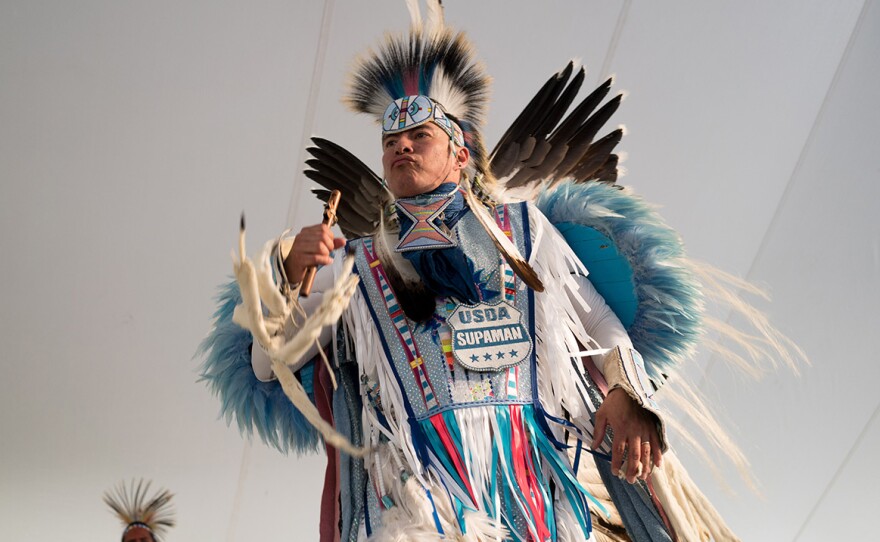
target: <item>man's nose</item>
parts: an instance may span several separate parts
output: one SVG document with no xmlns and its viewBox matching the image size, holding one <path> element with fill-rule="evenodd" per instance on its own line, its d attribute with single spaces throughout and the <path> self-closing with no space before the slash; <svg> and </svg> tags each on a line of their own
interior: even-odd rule
<svg viewBox="0 0 880 542">
<path fill-rule="evenodd" d="M 397 140 L 395 147 L 396 154 L 403 154 L 413 152 L 412 144 L 409 138 L 402 137 Z"/>
</svg>

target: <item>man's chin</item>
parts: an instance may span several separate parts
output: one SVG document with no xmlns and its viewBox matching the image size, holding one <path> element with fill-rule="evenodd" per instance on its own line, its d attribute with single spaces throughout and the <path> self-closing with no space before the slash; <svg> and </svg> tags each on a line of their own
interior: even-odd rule
<svg viewBox="0 0 880 542">
<path fill-rule="evenodd" d="M 425 192 L 421 191 L 415 191 L 409 190 L 411 191 L 401 191 L 395 194 L 395 197 L 399 199 L 402 198 L 408 198 L 417 196 Z"/>
<path fill-rule="evenodd" d="M 422 193 L 414 179 L 410 178 L 402 178 L 394 180 L 388 180 L 388 187 L 394 195 L 398 198 L 410 197 L 418 195 Z"/>
</svg>

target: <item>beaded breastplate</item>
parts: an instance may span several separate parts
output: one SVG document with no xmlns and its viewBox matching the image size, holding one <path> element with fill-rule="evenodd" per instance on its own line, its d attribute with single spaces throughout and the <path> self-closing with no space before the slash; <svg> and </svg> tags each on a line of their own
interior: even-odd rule
<svg viewBox="0 0 880 542">
<path fill-rule="evenodd" d="M 478 303 L 466 304 L 451 298 L 438 298 L 433 316 L 424 323 L 414 323 L 407 318 L 400 306 L 388 280 L 383 264 L 377 257 L 372 237 L 352 241 L 362 291 L 368 303 L 387 358 L 406 400 L 409 417 L 423 419 L 442 410 L 482 405 L 533 403 L 534 347 L 534 293 L 519 281 L 471 212 L 466 212 L 448 233 L 452 242 L 471 261 L 472 277 L 481 297 Z M 498 206 L 493 210 L 497 223 L 528 259 L 531 247 L 526 203 Z"/>
</svg>

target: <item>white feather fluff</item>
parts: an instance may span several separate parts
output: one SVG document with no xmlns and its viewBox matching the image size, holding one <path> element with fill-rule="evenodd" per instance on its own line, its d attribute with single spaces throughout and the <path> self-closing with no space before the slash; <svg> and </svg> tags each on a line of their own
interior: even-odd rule
<svg viewBox="0 0 880 542">
<path fill-rule="evenodd" d="M 355 447 L 322 418 L 291 369 L 299 366 L 304 355 L 318 338 L 323 327 L 334 324 L 346 308 L 357 286 L 358 277 L 352 274 L 353 258 L 346 258 L 336 284 L 325 294 L 319 307 L 303 324 L 296 334 L 288 341 L 284 333 L 278 333 L 289 316 L 294 302 L 284 299 L 278 291 L 269 262 L 273 244 L 265 245 L 258 259 L 258 267 L 245 254 L 245 233 L 242 228 L 239 238 L 239 258 L 234 258 L 234 270 L 243 302 L 234 309 L 233 321 L 251 332 L 265 349 L 271 362 L 272 368 L 285 394 L 306 419 L 321 433 L 326 442 L 356 457 L 363 457 L 369 450 Z M 264 318 L 262 302 L 266 304 L 269 314 Z"/>
<path fill-rule="evenodd" d="M 430 35 L 436 34 L 442 30 L 445 24 L 444 21 L 444 16 L 442 3 L 438 0 L 427 0 L 426 4 L 428 16 L 425 21 L 424 26 L 425 31 Z"/>
<path fill-rule="evenodd" d="M 276 352 L 269 352 L 273 370 L 285 394 L 303 415 L 321 434 L 327 443 L 355 457 L 362 457 L 368 453 L 369 449 L 355 447 L 329 423 L 323 419 L 289 366 L 296 365 L 320 334 L 321 328 L 336 322 L 347 305 L 358 283 L 358 277 L 351 274 L 352 258 L 347 258 L 343 273 L 332 290 L 325 293 L 322 303 L 317 310 L 303 325 L 295 336 Z"/>
<path fill-rule="evenodd" d="M 441 67 L 436 69 L 430 90 L 429 90 L 431 98 L 440 103 L 445 111 L 458 118 L 462 118 L 468 112 L 468 96 L 453 84 L 451 79 Z"/>
<path fill-rule="evenodd" d="M 420 27 L 422 23 L 422 19 L 420 11 L 419 0 L 406 0 L 406 4 L 410 15 L 411 21 L 411 25 L 415 28 Z"/>
</svg>

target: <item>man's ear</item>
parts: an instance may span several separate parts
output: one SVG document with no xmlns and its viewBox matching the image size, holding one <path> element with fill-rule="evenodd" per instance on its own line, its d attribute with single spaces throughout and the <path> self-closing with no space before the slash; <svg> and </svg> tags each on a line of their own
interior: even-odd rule
<svg viewBox="0 0 880 542">
<path fill-rule="evenodd" d="M 465 147 L 460 147 L 456 149 L 456 159 L 459 169 L 463 169 L 468 166 L 470 154 L 469 150 Z"/>
</svg>

